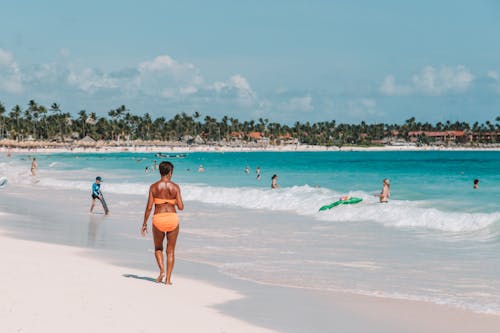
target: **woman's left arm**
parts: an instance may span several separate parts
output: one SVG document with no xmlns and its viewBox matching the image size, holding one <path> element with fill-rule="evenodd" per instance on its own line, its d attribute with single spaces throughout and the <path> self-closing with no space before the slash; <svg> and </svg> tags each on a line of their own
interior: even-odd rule
<svg viewBox="0 0 500 333">
<path fill-rule="evenodd" d="M 178 185 L 177 192 L 176 200 L 177 202 L 177 206 L 179 210 L 183 210 L 184 208 L 184 204 L 182 199 L 180 187 Z"/>
</svg>

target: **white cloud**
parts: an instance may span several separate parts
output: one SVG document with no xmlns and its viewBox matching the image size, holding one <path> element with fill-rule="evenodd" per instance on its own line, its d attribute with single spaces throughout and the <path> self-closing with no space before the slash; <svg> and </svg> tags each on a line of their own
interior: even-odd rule
<svg viewBox="0 0 500 333">
<path fill-rule="evenodd" d="M 395 81 L 395 77 L 393 75 L 389 75 L 387 76 L 386 76 L 381 86 L 380 85 L 380 90 L 383 94 L 392 96 L 395 95 L 405 95 L 409 94 L 411 90 L 410 87 L 401 85 L 397 85 Z"/>
<path fill-rule="evenodd" d="M 499 75 L 496 71 L 492 70 L 491 70 L 487 72 L 487 76 L 492 79 L 494 80 L 498 80 L 499 79 Z"/>
<path fill-rule="evenodd" d="M 364 117 L 377 115 L 381 115 L 383 114 L 376 109 L 377 104 L 376 100 L 368 98 L 362 98 L 354 100 L 348 102 L 347 105 L 348 112 L 352 115 L 362 118 Z"/>
<path fill-rule="evenodd" d="M 119 88 L 119 81 L 111 77 L 107 73 L 103 73 L 90 68 L 86 68 L 79 71 L 71 70 L 68 75 L 67 80 L 69 84 L 77 87 L 85 92 L 89 93 L 93 93 L 99 90 L 106 89 L 110 89 Z"/>
<path fill-rule="evenodd" d="M 248 82 L 242 75 L 238 74 L 231 77 L 230 80 L 231 85 L 238 91 L 239 96 L 244 102 L 251 103 L 256 99 L 256 93 L 253 91 Z"/>
<path fill-rule="evenodd" d="M 166 100 L 170 103 L 178 103 L 196 105 L 204 104 L 221 105 L 233 105 L 246 108 L 258 108 L 262 105 L 247 79 L 241 74 L 232 75 L 228 79 L 206 83 L 199 69 L 193 64 L 179 61 L 167 55 L 161 55 L 139 63 L 135 66 L 112 72 L 82 66 L 77 62 L 71 62 L 69 50 L 63 49 L 59 54 L 64 58 L 53 63 L 37 64 L 19 68 L 11 53 L 0 49 L 0 91 L 15 93 L 22 92 L 24 83 L 28 94 L 36 96 L 51 96 L 77 94 L 82 98 L 86 95 L 90 98 L 103 93 L 112 98 L 119 99 L 146 98 L 150 97 L 159 101 Z"/>
<path fill-rule="evenodd" d="M 145 61 L 138 65 L 135 74 L 127 88 L 128 91 L 140 91 L 147 95 L 159 96 L 170 99 L 185 98 L 185 96 L 194 94 L 199 91 L 204 81 L 198 68 L 192 64 L 180 62 L 167 55 L 160 55 L 151 60 Z"/>
<path fill-rule="evenodd" d="M 455 68 L 449 67 L 443 67 L 437 71 L 433 66 L 428 66 L 420 73 L 413 76 L 412 80 L 416 88 L 431 95 L 439 95 L 446 92 L 451 91 L 457 92 L 466 90 L 473 81 L 474 77 L 464 66 L 456 66 Z"/>
<path fill-rule="evenodd" d="M 217 81 L 205 87 L 206 90 L 216 92 L 217 96 L 224 97 L 236 100 L 239 104 L 247 107 L 255 105 L 258 99 L 257 95 L 250 85 L 247 79 L 240 74 L 232 75 L 227 81 Z"/>
<path fill-rule="evenodd" d="M 23 92 L 22 78 L 21 73 L 12 53 L 0 48 L 0 91 L 17 94 Z"/>
<path fill-rule="evenodd" d="M 496 92 L 500 94 L 500 78 L 499 73 L 493 70 L 491 70 L 487 72 L 487 77 L 494 81 L 494 82 L 491 83 L 491 85 Z"/>
<path fill-rule="evenodd" d="M 391 96 L 398 95 L 405 95 L 419 93 L 430 95 L 440 95 L 451 92 L 455 93 L 467 90 L 473 82 L 474 77 L 470 71 L 463 66 L 459 65 L 454 67 L 445 66 L 438 69 L 431 66 L 427 66 L 420 72 L 413 75 L 409 83 L 405 85 L 398 85 L 394 76 L 390 75 L 386 76 L 379 89 L 383 94 Z"/>
<path fill-rule="evenodd" d="M 189 95 L 194 94 L 198 92 L 198 88 L 197 88 L 194 86 L 187 86 L 185 87 L 181 87 L 179 90 L 179 92 L 183 95 Z"/>
<path fill-rule="evenodd" d="M 292 98 L 283 105 L 283 109 L 289 111 L 294 111 L 309 112 L 313 110 L 314 108 L 312 103 L 313 101 L 312 97 L 309 95 L 301 97 L 294 97 Z"/>
</svg>

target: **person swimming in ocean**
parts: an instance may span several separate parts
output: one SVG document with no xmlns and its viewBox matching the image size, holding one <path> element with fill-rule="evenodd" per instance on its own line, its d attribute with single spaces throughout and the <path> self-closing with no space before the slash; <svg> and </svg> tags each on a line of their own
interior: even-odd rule
<svg viewBox="0 0 500 333">
<path fill-rule="evenodd" d="M 184 204 L 181 195 L 181 190 L 178 184 L 171 181 L 174 168 L 172 163 L 164 161 L 160 163 L 159 170 L 161 178 L 150 186 L 147 204 L 145 209 L 144 220 L 141 230 L 142 237 L 147 234 L 147 223 L 154 204 L 155 209 L 152 220 L 152 230 L 155 249 L 155 256 L 160 272 L 156 280 L 158 282 L 162 282 L 165 277 L 165 284 L 172 285 L 171 276 L 175 260 L 175 248 L 179 230 L 179 222 L 176 207 L 180 210 L 184 210 Z M 165 271 L 163 252 L 163 246 L 165 235 L 167 239 L 166 248 L 167 263 L 166 276 Z"/>
<path fill-rule="evenodd" d="M 383 187 L 381 192 L 379 195 L 380 204 L 381 203 L 388 203 L 388 199 L 390 196 L 390 182 L 388 178 L 385 178 L 383 181 Z"/>
<path fill-rule="evenodd" d="M 204 166 L 200 164 L 198 170 L 199 173 L 201 173 L 205 171 L 204 167 L 202 167 Z"/>
<path fill-rule="evenodd" d="M 256 179 L 259 180 L 261 179 L 261 170 L 259 166 L 257 166 L 256 171 Z"/>
<path fill-rule="evenodd" d="M 479 189 L 479 179 L 474 179 L 473 184 L 473 189 Z"/>
<path fill-rule="evenodd" d="M 277 183 L 278 177 L 276 174 L 274 174 L 271 179 L 272 180 L 271 187 L 272 189 L 276 189 L 280 188 L 280 185 Z"/>
<path fill-rule="evenodd" d="M 106 216 L 107 215 L 109 214 L 109 210 L 106 203 L 105 202 L 101 191 L 100 189 L 102 181 L 103 183 L 102 177 L 98 176 L 97 176 L 95 181 L 92 186 L 92 191 L 91 195 L 92 199 L 90 210 L 90 213 L 93 213 L 93 210 L 95 206 L 95 200 L 98 199 L 101 203 L 103 207 Z"/>
<path fill-rule="evenodd" d="M 250 169 L 248 165 L 247 165 L 244 170 L 244 171 L 247 175 L 250 171 Z"/>
</svg>

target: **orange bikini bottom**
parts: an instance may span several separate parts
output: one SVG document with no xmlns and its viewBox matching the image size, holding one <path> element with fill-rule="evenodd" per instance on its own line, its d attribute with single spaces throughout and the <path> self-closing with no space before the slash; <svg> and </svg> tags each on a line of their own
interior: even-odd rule
<svg viewBox="0 0 500 333">
<path fill-rule="evenodd" d="M 153 226 L 157 228 L 159 230 L 163 232 L 169 232 L 174 230 L 177 228 L 179 224 L 178 217 L 177 213 L 171 212 L 167 212 L 163 213 L 160 213 L 153 215 L 152 222 L 153 220 Z"/>
</svg>

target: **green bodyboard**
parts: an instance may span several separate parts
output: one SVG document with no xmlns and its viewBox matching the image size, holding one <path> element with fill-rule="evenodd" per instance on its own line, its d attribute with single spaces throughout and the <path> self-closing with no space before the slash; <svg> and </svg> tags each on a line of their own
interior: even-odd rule
<svg viewBox="0 0 500 333">
<path fill-rule="evenodd" d="M 354 204 L 358 203 L 362 201 L 362 198 L 351 197 L 350 199 L 346 200 L 339 200 L 328 205 L 322 206 L 319 210 L 319 211 L 328 210 L 332 208 L 341 204 Z"/>
</svg>

